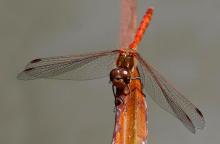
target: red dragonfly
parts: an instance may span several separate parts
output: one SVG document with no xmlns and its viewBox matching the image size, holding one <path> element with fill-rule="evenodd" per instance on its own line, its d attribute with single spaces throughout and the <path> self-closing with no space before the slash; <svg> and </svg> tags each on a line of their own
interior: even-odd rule
<svg viewBox="0 0 220 144">
<path fill-rule="evenodd" d="M 18 74 L 17 78 L 23 80 L 30 80 L 42 78 L 56 79 L 71 80 L 87 80 L 105 77 L 110 73 L 110 79 L 112 83 L 112 87 L 115 98 L 115 105 L 118 106 L 123 103 L 123 99 L 121 99 L 120 95 L 130 95 L 129 83 L 135 79 L 140 79 L 145 90 L 148 95 L 162 108 L 180 120 L 188 130 L 195 134 L 196 129 L 203 129 L 205 125 L 205 121 L 203 115 L 199 109 L 195 106 L 168 82 L 155 68 L 142 58 L 136 50 L 137 46 L 142 38 L 145 31 L 148 26 L 152 16 L 153 12 L 153 8 L 149 8 L 144 16 L 142 20 L 132 43 L 126 48 L 99 52 L 87 54 L 79 55 L 61 56 L 45 58 L 40 58 L 30 61 L 22 72 Z M 136 67 L 139 71 L 141 77 L 131 77 L 131 74 Z"/>
</svg>

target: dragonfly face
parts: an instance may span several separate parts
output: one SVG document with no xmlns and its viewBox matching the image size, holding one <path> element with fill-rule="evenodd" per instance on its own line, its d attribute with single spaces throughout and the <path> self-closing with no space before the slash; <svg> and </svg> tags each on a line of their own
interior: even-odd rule
<svg viewBox="0 0 220 144">
<path fill-rule="evenodd" d="M 131 75 L 129 70 L 126 68 L 118 67 L 114 69 L 110 72 L 110 79 L 112 83 L 112 88 L 115 99 L 115 106 L 117 106 L 124 102 L 123 100 L 126 95 L 130 94 L 130 90 L 129 85 L 131 79 Z"/>
<path fill-rule="evenodd" d="M 120 67 L 118 67 L 114 69 L 110 72 L 110 79 L 113 85 L 118 88 L 122 89 L 126 87 L 130 82 L 131 77 L 130 72 L 128 69 Z"/>
</svg>

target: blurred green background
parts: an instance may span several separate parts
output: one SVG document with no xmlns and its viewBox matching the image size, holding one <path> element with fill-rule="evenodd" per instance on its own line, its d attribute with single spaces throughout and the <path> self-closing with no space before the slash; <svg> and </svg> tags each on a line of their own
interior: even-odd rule
<svg viewBox="0 0 220 144">
<path fill-rule="evenodd" d="M 82 82 L 53 80 L 17 81 L 16 74 L 21 71 L 26 63 L 32 58 L 85 53 L 95 51 L 119 48 L 119 27 L 120 1 L 100 0 L 83 0 L 79 1 L 63 0 L 0 0 L 0 63 L 1 67 L 0 82 L 0 144 L 82 144 L 86 143 L 93 144 L 106 144 L 111 142 L 114 120 L 113 106 L 114 102 L 111 86 L 108 82 L 110 78 Z M 149 114 L 149 144 L 217 144 L 220 140 L 219 130 L 220 126 L 220 98 L 219 94 L 220 72 L 220 0 L 168 0 L 148 1 L 138 0 L 138 18 L 140 19 L 148 6 L 155 5 L 155 13 L 151 24 L 140 45 L 139 50 L 143 57 L 147 59 L 189 99 L 202 110 L 206 119 L 206 128 L 195 135 L 191 134 L 179 121 L 161 109 L 148 98 Z"/>
</svg>

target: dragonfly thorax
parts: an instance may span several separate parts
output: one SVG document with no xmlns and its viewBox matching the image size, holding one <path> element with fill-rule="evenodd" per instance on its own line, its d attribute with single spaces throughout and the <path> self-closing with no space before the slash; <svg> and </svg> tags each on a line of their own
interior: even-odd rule
<svg viewBox="0 0 220 144">
<path fill-rule="evenodd" d="M 120 67 L 129 69 L 131 72 L 133 68 L 135 63 L 134 60 L 134 56 L 131 54 L 124 53 L 120 53 L 119 57 L 118 57 L 116 65 L 118 66 L 116 67 Z"/>
</svg>

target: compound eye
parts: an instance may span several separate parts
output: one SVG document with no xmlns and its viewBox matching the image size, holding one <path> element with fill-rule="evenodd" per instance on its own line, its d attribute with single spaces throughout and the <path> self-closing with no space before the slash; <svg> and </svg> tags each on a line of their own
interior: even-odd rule
<svg viewBox="0 0 220 144">
<path fill-rule="evenodd" d="M 124 75 L 128 75 L 128 71 L 127 70 L 123 70 L 123 73 Z"/>
</svg>

